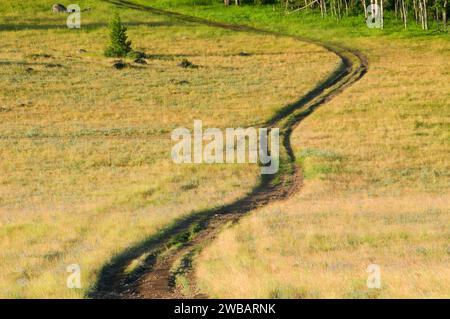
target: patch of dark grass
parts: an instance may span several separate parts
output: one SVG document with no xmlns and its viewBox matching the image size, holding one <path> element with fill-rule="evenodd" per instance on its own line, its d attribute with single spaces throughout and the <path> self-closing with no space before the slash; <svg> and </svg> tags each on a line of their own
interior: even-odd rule
<svg viewBox="0 0 450 319">
<path fill-rule="evenodd" d="M 28 56 L 32 59 L 40 59 L 38 58 L 48 59 L 53 57 L 52 55 L 44 53 L 39 53 L 41 54 L 32 54 Z"/>
<path fill-rule="evenodd" d="M 129 66 L 128 63 L 125 62 L 121 60 L 116 60 L 115 62 L 114 60 L 112 67 L 115 69 L 120 70 L 125 68 Z"/>
<path fill-rule="evenodd" d="M 176 235 L 169 241 L 168 248 L 184 246 L 183 245 L 191 241 L 195 236 L 197 234 L 203 229 L 206 228 L 207 222 L 203 220 L 201 220 L 191 225 L 187 230 Z"/>
<path fill-rule="evenodd" d="M 148 62 L 144 59 L 142 58 L 138 58 L 134 60 L 134 63 L 140 64 L 142 65 L 146 65 L 147 63 Z"/>
<path fill-rule="evenodd" d="M 44 65 L 46 66 L 44 67 L 49 68 L 62 68 L 63 66 L 62 64 L 56 63 L 49 63 Z"/>
<path fill-rule="evenodd" d="M 185 80 L 180 80 L 173 79 L 169 80 L 170 85 L 171 84 L 180 85 L 186 85 L 190 83 L 189 81 Z"/>
<path fill-rule="evenodd" d="M 187 59 L 184 59 L 177 65 L 183 68 L 195 69 L 199 67 L 192 62 Z"/>
</svg>

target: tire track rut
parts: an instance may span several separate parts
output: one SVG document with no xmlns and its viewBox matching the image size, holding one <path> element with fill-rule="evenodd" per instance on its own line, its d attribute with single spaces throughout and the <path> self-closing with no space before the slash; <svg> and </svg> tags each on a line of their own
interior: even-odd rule
<svg viewBox="0 0 450 319">
<path fill-rule="evenodd" d="M 241 32 L 247 32 L 293 38 L 300 41 L 318 45 L 337 55 L 341 61 L 340 66 L 321 83 L 296 102 L 285 106 L 273 117 L 267 121 L 266 127 L 280 127 L 280 138 L 282 142 L 280 166 L 279 174 L 262 176 L 260 183 L 248 195 L 228 205 L 213 209 L 198 212 L 179 220 L 159 234 L 125 251 L 116 257 L 102 269 L 95 287 L 87 296 L 94 298 L 185 298 L 185 294 L 176 288 L 175 282 L 178 276 L 184 276 L 190 284 L 189 297 L 208 297 L 196 292 L 192 269 L 193 257 L 218 234 L 225 226 L 235 223 L 246 213 L 278 200 L 286 199 L 302 187 L 302 174 L 295 162 L 295 157 L 290 141 L 291 131 L 304 119 L 320 106 L 326 103 L 349 86 L 361 79 L 368 70 L 368 61 L 361 52 L 335 44 L 287 34 L 255 28 L 256 27 L 223 23 L 133 3 L 125 0 L 103 0 L 109 3 L 122 7 L 148 12 L 189 22 Z M 133 261 L 138 261 L 139 265 L 131 270 L 128 269 Z"/>
</svg>

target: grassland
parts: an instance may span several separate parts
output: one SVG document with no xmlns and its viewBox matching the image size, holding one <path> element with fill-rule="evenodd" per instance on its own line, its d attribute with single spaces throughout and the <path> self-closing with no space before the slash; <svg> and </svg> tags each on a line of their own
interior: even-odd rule
<svg viewBox="0 0 450 319">
<path fill-rule="evenodd" d="M 286 17 L 268 7 L 223 8 L 218 6 L 194 6 L 188 1 L 171 2 L 155 1 L 156 5 L 178 11 L 228 22 L 249 24 L 270 29 L 332 41 L 361 50 L 370 60 L 370 71 L 362 80 L 304 121 L 293 134 L 293 142 L 305 179 L 302 191 L 289 200 L 271 205 L 251 214 L 236 226 L 225 230 L 214 243 L 203 251 L 196 263 L 196 275 L 199 288 L 213 297 L 248 298 L 450 298 L 450 258 L 449 254 L 450 224 L 450 104 L 450 60 L 450 42 L 447 34 L 425 33 L 414 28 L 406 31 L 390 19 L 384 32 L 369 29 L 358 19 L 321 21 L 307 15 Z M 367 289 L 368 264 L 378 264 L 381 268 L 382 289 Z"/>
<path fill-rule="evenodd" d="M 321 48 L 289 39 L 224 31 L 121 8 L 122 20 L 127 24 L 134 48 L 146 52 L 150 57 L 146 66 L 131 62 L 129 67 L 121 71 L 111 68 L 112 60 L 104 58 L 102 54 L 108 40 L 107 24 L 117 7 L 98 1 L 78 1 L 82 9 L 90 7 L 90 11 L 82 11 L 82 29 L 70 30 L 65 27 L 66 16 L 49 12 L 53 2 L 40 0 L 0 3 L 0 29 L 2 37 L 0 52 L 0 261 L 0 296 L 11 298 L 77 298 L 85 296 L 95 282 L 99 270 L 114 256 L 134 244 L 154 235 L 177 219 L 196 211 L 228 203 L 250 191 L 258 182 L 259 167 L 248 165 L 174 165 L 170 157 L 170 132 L 181 125 L 191 129 L 194 119 L 203 119 L 204 126 L 218 128 L 260 125 L 284 105 L 294 101 L 313 87 L 337 66 L 338 59 Z M 66 288 L 66 266 L 73 263 L 81 265 L 82 289 Z M 199 65 L 198 69 L 184 69 L 177 66 L 183 57 Z"/>
</svg>

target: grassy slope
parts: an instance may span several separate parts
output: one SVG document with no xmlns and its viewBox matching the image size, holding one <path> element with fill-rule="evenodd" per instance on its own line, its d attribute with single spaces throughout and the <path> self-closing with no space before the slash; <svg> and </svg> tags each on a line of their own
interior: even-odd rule
<svg viewBox="0 0 450 319">
<path fill-rule="evenodd" d="M 141 1 L 183 12 L 224 21 L 247 24 L 329 40 L 360 49 L 369 57 L 371 67 L 364 79 L 307 119 L 294 133 L 293 140 L 299 161 L 305 172 L 305 188 L 289 201 L 272 205 L 246 218 L 236 227 L 225 231 L 214 244 L 203 252 L 198 262 L 197 274 L 201 288 L 211 295 L 219 297 L 333 297 L 343 298 L 378 297 L 450 297 L 450 265 L 448 248 L 450 217 L 450 164 L 448 160 L 450 135 L 449 36 L 432 32 L 424 33 L 413 26 L 406 32 L 392 19 L 387 21 L 385 31 L 369 30 L 360 18 L 352 18 L 345 21 L 321 20 L 311 16 L 284 16 L 270 7 L 224 8 L 220 6 L 191 6 L 189 2 Z M 371 290 L 366 287 L 366 268 L 371 262 L 381 266 L 382 290 Z"/>
<path fill-rule="evenodd" d="M 128 10 L 120 9 L 135 48 L 154 55 L 147 66 L 138 65 L 121 71 L 111 69 L 111 61 L 101 55 L 107 41 L 106 25 L 116 8 L 98 1 L 78 1 L 82 8 L 91 7 L 92 11 L 82 12 L 82 30 L 65 29 L 65 15 L 51 14 L 52 1 L 1 2 L 0 9 L 0 29 L 2 37 L 0 52 L 0 145 L 0 268 L 0 296 L 8 297 L 81 297 L 95 281 L 98 270 L 112 256 L 133 244 L 153 235 L 176 219 L 191 212 L 223 204 L 243 195 L 256 184 L 259 172 L 256 166 L 230 165 L 173 165 L 170 158 L 170 133 L 174 127 L 185 126 L 192 129 L 193 119 L 202 119 L 205 126 L 222 128 L 260 124 L 285 104 L 295 100 L 333 70 L 338 62 L 336 58 L 320 48 L 287 39 L 233 33 Z M 66 266 L 72 263 L 81 264 L 83 290 L 69 290 L 66 286 Z M 194 70 L 185 70 L 177 66 L 183 56 L 201 66 Z M 251 57 L 237 56 L 241 51 L 252 53 Z"/>
</svg>

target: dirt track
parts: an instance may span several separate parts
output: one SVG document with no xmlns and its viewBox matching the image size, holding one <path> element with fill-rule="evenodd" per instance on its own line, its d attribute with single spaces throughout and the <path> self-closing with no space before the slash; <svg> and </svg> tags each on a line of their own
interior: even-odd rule
<svg viewBox="0 0 450 319">
<path fill-rule="evenodd" d="M 191 291 L 195 291 L 195 283 L 192 277 L 191 267 L 192 259 L 201 248 L 212 240 L 223 227 L 237 221 L 245 214 L 270 202 L 288 198 L 302 186 L 302 176 L 295 163 L 295 157 L 290 142 L 291 131 L 318 107 L 328 101 L 364 76 L 368 69 L 368 63 L 363 54 L 357 51 L 332 44 L 255 28 L 250 26 L 232 25 L 167 11 L 122 0 L 105 0 L 116 5 L 191 22 L 235 31 L 256 33 L 287 37 L 322 46 L 339 57 L 341 61 L 340 67 L 315 88 L 295 103 L 285 106 L 272 118 L 268 120 L 266 127 L 280 127 L 282 143 L 285 155 L 285 164 L 288 168 L 279 174 L 280 183 L 273 183 L 274 176 L 263 178 L 258 186 L 247 196 L 229 205 L 215 209 L 196 213 L 179 221 L 159 235 L 129 249 L 118 256 L 102 269 L 95 290 L 88 295 L 94 298 L 184 298 L 183 294 L 175 288 L 175 277 L 182 275 L 189 279 Z M 125 270 L 130 262 L 139 258 L 142 262 L 141 266 L 125 275 Z M 208 297 L 198 293 L 195 297 Z"/>
</svg>

